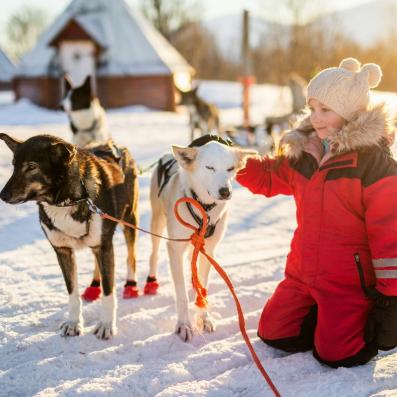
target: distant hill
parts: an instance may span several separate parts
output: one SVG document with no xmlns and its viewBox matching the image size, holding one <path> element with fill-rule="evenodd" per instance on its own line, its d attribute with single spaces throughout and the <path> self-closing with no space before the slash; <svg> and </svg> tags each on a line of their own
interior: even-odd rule
<svg viewBox="0 0 397 397">
<path fill-rule="evenodd" d="M 355 7 L 335 12 L 321 17 L 317 22 L 329 27 L 340 29 L 344 33 L 363 47 L 371 46 L 379 40 L 386 37 L 392 32 L 397 30 L 397 0 L 375 0 Z M 228 15 L 211 19 L 203 22 L 205 27 L 213 34 L 219 47 L 227 58 L 233 60 L 239 58 L 241 46 L 242 14 L 237 15 Z M 250 25 L 250 42 L 253 47 L 260 45 L 260 40 L 266 40 L 266 34 L 277 29 L 282 32 L 289 28 L 285 25 L 281 25 L 251 14 Z"/>
</svg>

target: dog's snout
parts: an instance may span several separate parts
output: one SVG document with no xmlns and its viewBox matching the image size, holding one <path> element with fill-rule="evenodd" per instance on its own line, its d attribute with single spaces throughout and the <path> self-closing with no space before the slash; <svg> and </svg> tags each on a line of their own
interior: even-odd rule
<svg viewBox="0 0 397 397">
<path fill-rule="evenodd" d="M 9 201 L 11 198 L 11 192 L 7 190 L 3 189 L 0 193 L 0 199 L 4 201 L 5 202 L 9 202 Z"/>
<path fill-rule="evenodd" d="M 219 189 L 219 194 L 222 199 L 229 199 L 231 195 L 231 191 L 228 187 L 224 187 Z"/>
</svg>

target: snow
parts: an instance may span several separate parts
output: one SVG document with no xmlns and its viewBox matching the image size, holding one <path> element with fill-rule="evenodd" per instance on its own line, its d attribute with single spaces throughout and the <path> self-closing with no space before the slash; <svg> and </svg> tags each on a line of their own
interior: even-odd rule
<svg viewBox="0 0 397 397">
<path fill-rule="evenodd" d="M 84 305 L 85 334 L 79 337 L 61 338 L 57 328 L 67 314 L 67 293 L 55 254 L 40 229 L 36 205 L 32 203 L 14 206 L 0 202 L 0 216 L 0 396 L 153 396 L 162 397 L 175 396 L 252 397 L 273 395 L 254 365 L 239 330 L 234 302 L 222 280 L 214 271 L 210 282 L 209 297 L 212 313 L 217 321 L 217 330 L 211 334 L 197 334 L 191 343 L 184 343 L 173 333 L 176 321 L 172 283 L 168 269 L 166 249 L 163 243 L 160 253 L 159 276 L 161 287 L 158 296 L 143 296 L 133 300 L 122 300 L 121 295 L 125 274 L 126 251 L 121 233 L 117 232 L 114 238 L 118 303 L 118 334 L 110 341 L 97 340 L 92 332 L 99 315 L 99 302 Z M 331 369 L 320 364 L 309 353 L 287 354 L 264 345 L 256 336 L 256 327 L 263 305 L 283 276 L 284 265 L 295 224 L 294 202 L 290 197 L 281 196 L 270 199 L 253 195 L 236 184 L 233 193 L 228 230 L 219 249 L 218 260 L 230 276 L 245 313 L 248 334 L 261 361 L 283 396 L 378 396 L 397 396 L 397 349 L 382 353 L 364 367 Z M 145 167 L 170 148 L 171 143 L 188 144 L 187 113 L 182 108 L 176 113 L 159 112 L 140 107 L 108 111 L 110 129 L 116 141 L 130 149 L 140 166 Z M 41 109 L 26 101 L 0 106 L 0 130 L 22 139 L 40 133 L 51 133 L 67 140 L 71 137 L 64 113 Z M 237 83 L 203 82 L 200 87 L 200 94 L 220 105 L 222 121 L 226 124 L 241 123 L 240 87 Z M 260 123 L 266 115 L 285 112 L 291 103 L 287 89 L 273 86 L 255 86 L 252 95 L 252 119 Z M 143 287 L 149 269 L 150 237 L 140 233 L 138 244 L 138 286 Z M 140 226 L 148 230 L 150 217 L 149 192 L 149 174 L 140 177 Z M 94 259 L 88 250 L 77 254 L 80 291 L 89 284 Z M 11 173 L 11 154 L 5 144 L 0 144 L 0 186 L 4 185 Z M 396 109 L 397 95 L 379 93 L 376 97 L 385 99 Z"/>
</svg>

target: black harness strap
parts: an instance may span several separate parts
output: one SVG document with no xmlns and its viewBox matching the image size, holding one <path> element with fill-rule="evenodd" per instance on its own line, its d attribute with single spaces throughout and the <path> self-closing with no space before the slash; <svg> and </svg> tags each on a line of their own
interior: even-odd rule
<svg viewBox="0 0 397 397">
<path fill-rule="evenodd" d="M 158 198 L 161 194 L 164 188 L 168 183 L 173 174 L 172 175 L 170 171 L 177 161 L 177 160 L 173 158 L 163 163 L 161 158 L 158 162 L 158 176 L 157 174 L 159 187 Z"/>
<path fill-rule="evenodd" d="M 227 138 L 223 138 L 218 135 L 212 134 L 207 134 L 193 140 L 188 146 L 191 147 L 199 147 L 204 145 L 208 143 L 208 142 L 215 141 L 221 144 L 228 146 L 233 146 L 233 143 L 231 139 Z"/>
<path fill-rule="evenodd" d="M 99 118 L 94 119 L 94 120 L 92 124 L 89 128 L 83 129 L 77 127 L 73 122 L 70 116 L 69 119 L 69 120 L 72 131 L 75 135 L 78 132 L 91 132 L 95 130 L 98 126 L 99 122 Z"/>
<path fill-rule="evenodd" d="M 96 147 L 89 149 L 90 152 L 96 156 L 105 159 L 105 157 L 110 157 L 116 161 L 121 168 L 122 152 L 122 151 L 112 140 L 111 142 L 107 142 L 106 145 L 99 145 L 96 149 Z"/>
<path fill-rule="evenodd" d="M 211 224 L 211 219 L 209 215 L 208 216 L 208 212 L 212 209 L 217 205 L 216 202 L 209 204 L 205 204 L 201 202 L 198 198 L 197 194 L 192 190 L 191 189 L 192 198 L 198 202 L 203 208 L 207 213 L 208 218 L 208 223 L 206 231 L 204 238 L 208 238 L 212 236 L 214 234 L 218 221 L 219 223 L 219 218 L 215 224 Z M 197 224 L 199 228 L 200 231 L 203 225 L 203 221 L 202 218 L 195 213 L 191 204 L 187 202 L 186 201 L 186 205 L 190 213 L 194 220 Z M 185 197 L 187 197 L 186 194 Z"/>
</svg>

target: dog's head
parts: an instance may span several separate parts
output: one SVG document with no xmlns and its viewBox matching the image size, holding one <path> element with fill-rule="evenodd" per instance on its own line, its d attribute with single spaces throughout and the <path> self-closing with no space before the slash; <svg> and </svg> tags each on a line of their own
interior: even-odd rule
<svg viewBox="0 0 397 397">
<path fill-rule="evenodd" d="M 56 199 L 57 192 L 64 183 L 65 177 L 70 169 L 71 164 L 76 154 L 76 147 L 56 137 L 45 135 L 40 135 L 29 138 L 25 141 L 21 141 L 11 137 L 1 132 L 0 139 L 4 141 L 13 153 L 13 165 L 14 167 L 12 175 L 0 193 L 0 198 L 7 203 L 14 204 L 20 203 L 32 200 L 35 201 L 53 203 Z"/>
<path fill-rule="evenodd" d="M 178 89 L 179 97 L 180 95 L 179 105 L 183 105 L 187 106 L 195 104 L 197 100 L 198 96 L 198 92 L 199 86 L 196 86 L 196 87 L 188 91 L 182 91 Z"/>
<path fill-rule="evenodd" d="M 238 170 L 244 167 L 247 157 L 257 155 L 256 151 L 230 147 L 217 142 L 212 141 L 200 147 L 184 147 L 173 145 L 172 149 L 175 157 L 182 168 L 184 173 L 189 179 L 189 184 L 203 201 L 220 201 L 230 199 L 232 194 L 232 181 Z"/>
<path fill-rule="evenodd" d="M 67 114 L 81 110 L 86 110 L 91 107 L 91 103 L 94 97 L 91 85 L 91 77 L 87 76 L 85 80 L 81 86 L 77 87 L 73 87 L 69 78 L 66 74 L 63 78 L 64 92 L 64 96 L 60 104 Z"/>
</svg>

